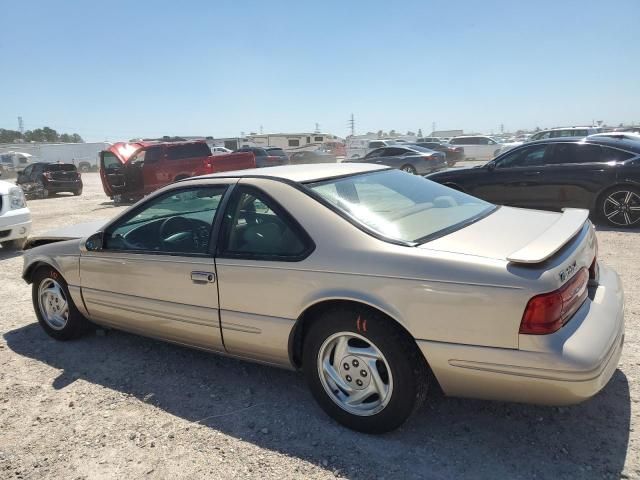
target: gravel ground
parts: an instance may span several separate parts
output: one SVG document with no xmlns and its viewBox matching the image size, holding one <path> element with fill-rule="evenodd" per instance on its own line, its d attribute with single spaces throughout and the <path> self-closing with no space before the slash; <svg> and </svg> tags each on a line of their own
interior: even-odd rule
<svg viewBox="0 0 640 480">
<path fill-rule="evenodd" d="M 48 338 L 35 321 L 29 289 L 20 278 L 22 261 L 20 253 L 0 251 L 0 478 L 257 478 L 262 479 L 319 478 L 435 478 L 640 478 L 638 420 L 640 395 L 636 381 L 640 362 L 638 326 L 640 319 L 640 270 L 638 233 L 599 229 L 600 259 L 620 272 L 626 288 L 626 345 L 618 370 L 606 388 L 593 399 L 577 407 L 557 408 L 447 398 L 435 392 L 427 405 L 400 430 L 383 436 L 366 436 L 339 427 L 316 406 L 300 374 L 233 360 L 115 331 L 100 332 L 75 342 L 60 343 Z M 64 225 L 111 217 L 119 211 L 104 197 L 97 174 L 86 174 L 84 195 L 29 201 L 36 233 Z"/>
</svg>

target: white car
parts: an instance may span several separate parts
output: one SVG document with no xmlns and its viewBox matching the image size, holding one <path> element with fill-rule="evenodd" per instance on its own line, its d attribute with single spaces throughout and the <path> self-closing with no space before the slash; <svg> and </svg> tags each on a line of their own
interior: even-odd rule
<svg viewBox="0 0 640 480">
<path fill-rule="evenodd" d="M 531 136 L 527 141 L 533 141 L 551 138 L 572 137 L 584 137 L 602 132 L 602 128 L 592 127 L 568 127 L 564 128 L 557 128 L 548 130 L 544 130 L 536 133 Z"/>
<path fill-rule="evenodd" d="M 31 217 L 30 212 L 26 205 L 26 201 L 22 189 L 14 184 L 0 180 L 0 245 L 4 248 L 21 248 L 29 234 L 31 227 Z"/>
<path fill-rule="evenodd" d="M 232 153 L 233 151 L 227 148 L 220 146 L 214 146 L 216 147 L 211 147 L 211 151 L 213 156 L 221 155 L 226 154 Z"/>
<path fill-rule="evenodd" d="M 450 145 L 464 146 L 465 160 L 490 160 L 499 154 L 502 145 L 494 138 L 487 136 L 478 135 L 476 136 L 461 136 L 452 138 L 449 142 Z"/>
</svg>

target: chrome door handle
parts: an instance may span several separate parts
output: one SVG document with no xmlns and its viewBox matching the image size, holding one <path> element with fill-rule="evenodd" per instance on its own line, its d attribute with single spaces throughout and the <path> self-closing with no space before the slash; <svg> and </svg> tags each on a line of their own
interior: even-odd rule
<svg viewBox="0 0 640 480">
<path fill-rule="evenodd" d="M 191 274 L 191 280 L 196 283 L 214 283 L 216 279 L 215 274 L 211 272 L 193 271 Z"/>
</svg>

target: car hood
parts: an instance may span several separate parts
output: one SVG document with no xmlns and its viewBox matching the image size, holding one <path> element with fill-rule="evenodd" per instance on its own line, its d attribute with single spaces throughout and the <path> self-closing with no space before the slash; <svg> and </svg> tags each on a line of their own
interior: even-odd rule
<svg viewBox="0 0 640 480">
<path fill-rule="evenodd" d="M 419 248 L 484 257 L 519 263 L 538 263 L 544 261 L 559 250 L 582 229 L 588 217 L 588 211 L 580 209 L 566 209 L 561 213 L 506 207 L 500 207 L 488 216 L 464 228 L 419 246 Z"/>
<path fill-rule="evenodd" d="M 49 231 L 41 234 L 31 235 L 26 244 L 25 249 L 32 248 L 36 246 L 67 240 L 87 237 L 99 231 L 107 224 L 109 220 L 101 220 L 90 222 L 72 225 Z"/>
</svg>

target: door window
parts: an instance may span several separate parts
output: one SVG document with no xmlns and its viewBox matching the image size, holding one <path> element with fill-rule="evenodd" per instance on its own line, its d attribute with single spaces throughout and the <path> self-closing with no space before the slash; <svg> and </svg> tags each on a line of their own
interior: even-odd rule
<svg viewBox="0 0 640 480">
<path fill-rule="evenodd" d="M 120 169 L 122 167 L 122 163 L 113 153 L 109 152 L 102 152 L 102 160 L 103 166 L 105 171 L 108 172 Z"/>
<path fill-rule="evenodd" d="M 222 245 L 220 251 L 220 256 L 270 260 L 296 261 L 303 258 L 313 249 L 313 244 L 308 236 L 291 216 L 282 209 L 275 201 L 256 189 L 245 187 L 241 187 L 234 193 L 224 219 L 222 238 Z"/>
<path fill-rule="evenodd" d="M 602 147 L 602 162 L 619 161 L 623 161 L 628 159 L 634 156 L 634 155 L 628 152 L 622 151 L 614 148 Z"/>
<path fill-rule="evenodd" d="M 221 186 L 175 190 L 150 200 L 108 229 L 104 236 L 104 250 L 135 251 L 150 253 L 181 254 L 207 254 L 209 250 L 210 235 L 216 211 L 226 188 Z"/>
<path fill-rule="evenodd" d="M 31 175 L 33 170 L 33 166 L 29 166 L 25 168 L 22 174 L 22 175 L 24 179 L 28 179 Z"/>
<path fill-rule="evenodd" d="M 501 169 L 505 168 L 524 167 L 545 165 L 545 155 L 547 147 L 546 145 L 537 145 L 530 147 L 516 150 L 508 153 L 504 156 L 496 163 L 496 167 Z"/>
<path fill-rule="evenodd" d="M 372 158 L 382 157 L 387 149 L 383 148 L 379 148 L 379 149 L 374 150 L 367 154 L 365 158 L 369 159 Z"/>
<path fill-rule="evenodd" d="M 167 160 L 179 160 L 188 158 L 203 157 L 207 157 L 211 155 L 210 149 L 206 143 L 195 143 L 191 144 L 180 144 L 167 147 Z"/>
</svg>

